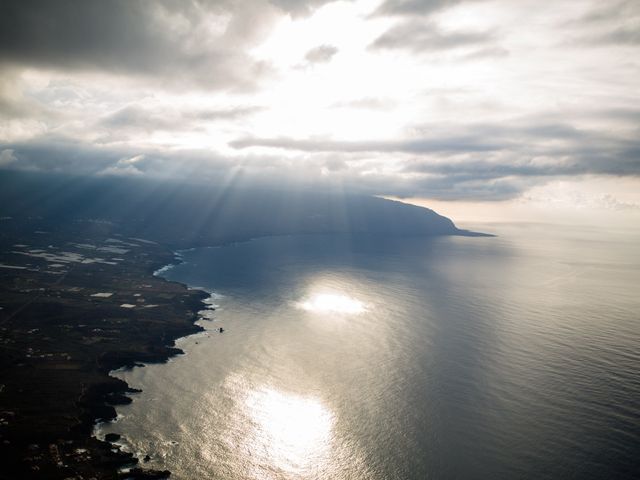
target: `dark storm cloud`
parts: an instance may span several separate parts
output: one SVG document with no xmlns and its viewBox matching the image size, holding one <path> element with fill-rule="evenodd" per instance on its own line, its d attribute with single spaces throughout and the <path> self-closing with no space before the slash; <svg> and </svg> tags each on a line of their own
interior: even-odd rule
<svg viewBox="0 0 640 480">
<path fill-rule="evenodd" d="M 163 49 L 171 45 L 156 29 L 151 12 L 145 10 L 145 5 L 139 2 L 115 1 L 111 2 L 91 1 L 60 1 L 54 2 L 46 1 L 15 1 L 3 2 L 0 18 L 0 54 L 3 59 L 22 63 L 74 65 L 98 62 L 109 68 L 116 64 L 138 68 L 145 68 L 152 62 L 156 62 Z M 160 50 L 145 59 L 140 53 L 153 53 L 155 41 Z"/>
<path fill-rule="evenodd" d="M 231 52 L 222 45 L 191 45 L 189 40 L 195 35 L 199 24 L 197 14 L 199 4 L 191 3 L 134 1 L 66 0 L 52 2 L 44 1 L 11 1 L 3 3 L 0 19 L 0 60 L 6 63 L 55 69 L 101 71 L 110 73 L 168 77 L 174 80 L 185 80 L 187 71 L 193 82 L 214 87 L 227 86 L 235 82 L 246 84 L 252 78 L 248 71 L 258 71 L 260 67 L 242 54 Z M 186 28 L 172 28 L 172 20 L 181 18 Z"/>
<path fill-rule="evenodd" d="M 495 41 L 495 35 L 491 32 L 468 32 L 462 31 L 446 32 L 441 30 L 432 23 L 418 20 L 411 20 L 395 25 L 380 36 L 369 46 L 373 49 L 407 49 L 416 53 L 427 52 L 473 46 L 483 46 Z"/>
<path fill-rule="evenodd" d="M 252 87 L 257 79 L 269 72 L 268 66 L 251 58 L 244 50 L 272 24 L 277 13 L 305 14 L 325 1 L 302 1 L 298 2 L 250 0 L 246 2 L 197 0 L 183 2 L 172 0 L 57 0 L 10 0 L 1 3 L 0 12 L 0 63 L 4 64 L 49 69 L 93 71 L 139 76 L 168 85 L 186 83 L 195 84 L 205 88 Z"/>
</svg>

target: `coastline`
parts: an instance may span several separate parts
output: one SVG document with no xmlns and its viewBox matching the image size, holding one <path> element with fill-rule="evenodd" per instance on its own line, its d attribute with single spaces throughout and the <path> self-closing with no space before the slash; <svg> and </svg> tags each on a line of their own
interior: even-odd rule
<svg viewBox="0 0 640 480">
<path fill-rule="evenodd" d="M 206 301 L 212 298 L 213 293 L 198 287 L 191 287 L 181 282 L 169 280 L 162 274 L 183 262 L 183 256 L 181 252 L 191 250 L 193 248 L 172 251 L 174 257 L 173 261 L 153 270 L 151 276 L 158 278 L 165 282 L 171 283 L 181 286 L 186 290 L 203 296 L 199 301 L 202 308 L 194 312 L 192 324 L 196 330 L 186 329 L 182 334 L 166 339 L 169 343 L 163 346 L 167 349 L 153 357 L 148 357 L 138 360 L 134 360 L 130 358 L 124 359 L 125 363 L 109 370 L 108 376 L 126 385 L 126 391 L 122 393 L 121 402 L 111 403 L 113 410 L 112 415 L 108 418 L 96 419 L 93 425 L 91 436 L 99 441 L 115 447 L 128 458 L 128 463 L 120 466 L 117 471 L 127 478 L 138 479 L 154 479 L 168 478 L 171 474 L 169 470 L 162 471 L 140 468 L 140 458 L 133 452 L 128 450 L 125 443 L 121 441 L 123 434 L 117 434 L 118 438 L 110 441 L 104 438 L 110 434 L 103 434 L 100 430 L 103 425 L 116 423 L 118 419 L 117 407 L 130 404 L 133 400 L 128 394 L 142 394 L 143 390 L 129 386 L 127 382 L 112 374 L 119 372 L 136 368 L 143 368 L 151 364 L 165 363 L 172 358 L 185 353 L 182 349 L 175 346 L 177 340 L 202 332 L 205 329 L 196 323 L 202 319 L 202 311 L 216 310 Z M 119 365 L 122 361 L 114 360 L 112 366 Z M 110 394 L 120 394 L 114 391 Z"/>
<path fill-rule="evenodd" d="M 212 311 L 212 292 L 164 278 L 163 274 L 183 261 L 183 253 L 195 247 L 171 249 L 168 245 L 122 235 L 109 224 L 91 224 L 91 231 L 81 222 L 57 231 L 42 232 L 32 223 L 27 222 L 18 230 L 2 238 L 1 264 L 24 265 L 26 269 L 3 269 L 0 273 L 0 285 L 5 291 L 0 321 L 11 345 L 4 347 L 6 384 L 0 404 L 7 426 L 0 426 L 1 450 L 11 461 L 0 478 L 50 478 L 56 480 L 77 476 L 102 480 L 118 480 L 124 478 L 166 478 L 171 472 L 142 469 L 138 458 L 118 445 L 95 437 L 96 425 L 117 419 L 116 406 L 132 403 L 131 394 L 140 392 L 111 374 L 118 369 L 165 362 L 184 351 L 176 346 L 176 340 L 204 331 L 197 322 L 203 318 L 201 312 Z M 52 275 L 49 256 L 63 254 L 61 275 Z M 206 245 L 211 248 L 252 241 L 261 236 Z M 39 288 L 16 289 L 15 283 L 25 281 Z"/>
<path fill-rule="evenodd" d="M 303 236 L 301 237 L 314 236 L 318 236 L 318 234 L 291 234 L 287 235 L 268 235 L 249 238 L 245 240 L 228 242 L 221 244 L 181 249 L 174 252 L 175 257 L 175 261 L 160 268 L 154 272 L 154 276 L 160 276 L 170 282 L 164 275 L 168 273 L 171 269 L 184 262 L 184 252 L 191 251 L 197 249 L 214 249 L 223 247 L 249 243 L 258 240 L 271 237 L 278 237 L 276 238 Z M 164 455 L 156 455 L 162 450 L 158 450 L 152 446 L 144 445 L 137 441 L 130 444 L 124 433 L 124 441 L 121 445 L 124 451 L 131 453 L 141 460 L 148 454 L 153 458 L 157 458 L 158 462 L 151 461 L 155 468 L 174 468 L 163 461 Z M 191 286 L 185 283 L 177 282 L 189 289 L 209 292 L 201 287 Z M 163 403 L 161 398 L 162 390 L 160 392 L 154 391 L 153 401 Z M 142 387 L 143 393 L 146 388 L 136 382 L 130 377 L 128 381 L 133 385 L 137 387 Z M 153 410 L 152 404 L 145 404 L 145 410 Z M 109 428 L 109 431 L 123 434 L 123 432 Z M 138 439 L 147 437 L 138 435 L 133 435 Z M 479 234 L 478 236 L 483 236 L 490 237 L 494 235 Z M 192 333 L 179 338 L 185 338 L 194 334 Z"/>
<path fill-rule="evenodd" d="M 2 343 L 0 349 L 3 380 L 0 401 L 0 452 L 6 460 L 0 479 L 73 478 L 92 478 L 103 480 L 166 478 L 171 472 L 141 469 L 139 460 L 115 444 L 93 437 L 96 425 L 117 418 L 116 406 L 132 403 L 129 394 L 140 392 L 109 373 L 121 368 L 130 368 L 143 363 L 163 363 L 182 352 L 175 340 L 204 330 L 196 322 L 201 318 L 199 312 L 207 309 L 209 293 L 153 274 L 180 261 L 180 255 L 163 245 L 126 237 L 103 225 L 96 231 L 87 231 L 83 227 L 34 235 L 33 226 L 27 223 L 16 234 L 1 237 L 1 264 L 24 265 L 23 269 L 4 269 L 0 270 Z M 53 272 L 50 265 L 55 262 L 59 271 Z"/>
</svg>

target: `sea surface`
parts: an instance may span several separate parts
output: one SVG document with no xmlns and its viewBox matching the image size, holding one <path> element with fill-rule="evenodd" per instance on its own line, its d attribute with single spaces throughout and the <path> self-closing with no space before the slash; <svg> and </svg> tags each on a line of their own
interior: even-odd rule
<svg viewBox="0 0 640 480">
<path fill-rule="evenodd" d="M 239 244 L 181 252 L 183 262 L 162 272 L 163 277 L 207 290 L 216 309 L 203 312 L 205 331 L 176 342 L 187 353 L 161 365 L 151 365 L 115 374 L 142 391 L 129 406 L 118 407 L 119 420 L 99 430 L 124 434 L 124 446 L 142 457 L 149 453 L 148 467 L 172 470 L 172 479 L 623 479 L 640 478 L 640 234 L 608 229 L 499 224 L 471 226 L 498 235 L 494 238 L 444 237 L 389 238 L 339 235 L 266 237 Z"/>
</svg>

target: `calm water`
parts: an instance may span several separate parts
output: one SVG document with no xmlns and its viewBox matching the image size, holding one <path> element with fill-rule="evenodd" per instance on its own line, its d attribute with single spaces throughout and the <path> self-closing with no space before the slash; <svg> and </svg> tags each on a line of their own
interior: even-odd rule
<svg viewBox="0 0 640 480">
<path fill-rule="evenodd" d="M 242 244 L 184 252 L 184 263 L 165 272 L 165 277 L 215 292 L 214 300 L 219 306 L 212 319 L 200 322 L 208 331 L 177 342 L 187 353 L 163 365 L 153 365 L 118 374 L 133 386 L 144 388 L 131 405 L 119 409 L 122 418 L 102 430 L 123 433 L 131 451 L 152 456 L 151 467 L 171 469 L 175 479 L 580 479 L 639 478 L 640 470 L 640 236 L 626 233 L 583 229 L 562 229 L 531 225 L 475 227 L 501 234 L 496 238 L 379 239 L 363 237 L 317 236 L 263 238 Z"/>
</svg>

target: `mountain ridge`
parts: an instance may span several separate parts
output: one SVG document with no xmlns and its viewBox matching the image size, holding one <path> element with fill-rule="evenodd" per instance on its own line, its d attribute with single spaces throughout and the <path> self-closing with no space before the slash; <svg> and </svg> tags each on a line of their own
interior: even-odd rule
<svg viewBox="0 0 640 480">
<path fill-rule="evenodd" d="M 391 235 L 454 235 L 471 236 L 486 235 L 457 228 L 453 221 L 430 209 L 383 198 L 328 190 L 293 188 L 276 189 L 243 182 L 213 185 L 194 184 L 113 177 L 85 177 L 4 171 L 0 178 L 0 216 L 38 217 L 52 229 L 71 221 L 103 221 L 117 224 L 129 234 L 151 239 L 178 248 L 216 244 L 268 235 L 336 233 Z"/>
</svg>

